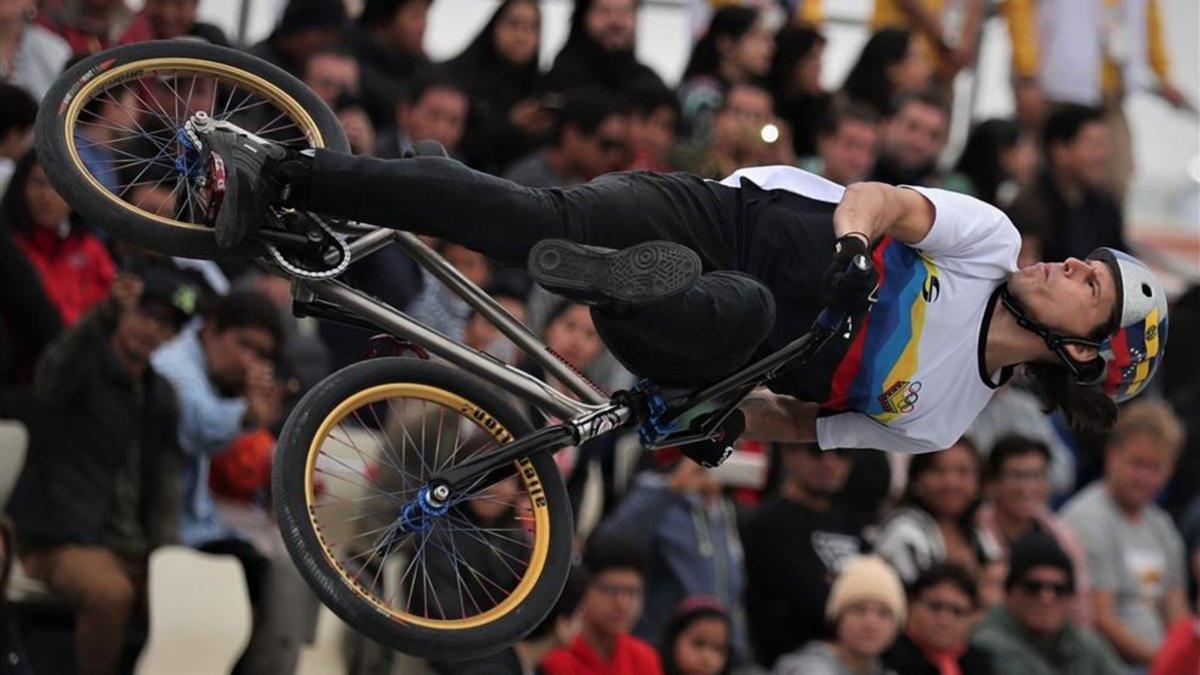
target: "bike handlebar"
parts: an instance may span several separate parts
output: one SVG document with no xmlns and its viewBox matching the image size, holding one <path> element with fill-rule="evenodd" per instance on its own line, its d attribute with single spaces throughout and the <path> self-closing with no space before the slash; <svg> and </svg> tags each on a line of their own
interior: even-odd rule
<svg viewBox="0 0 1200 675">
<path fill-rule="evenodd" d="M 814 323 L 827 331 L 833 332 L 842 324 L 846 317 L 847 312 L 843 310 L 827 307 L 820 312 Z M 871 262 L 866 255 L 860 254 L 854 257 L 846 270 L 847 274 L 856 275 L 864 279 L 868 279 L 872 272 Z"/>
</svg>

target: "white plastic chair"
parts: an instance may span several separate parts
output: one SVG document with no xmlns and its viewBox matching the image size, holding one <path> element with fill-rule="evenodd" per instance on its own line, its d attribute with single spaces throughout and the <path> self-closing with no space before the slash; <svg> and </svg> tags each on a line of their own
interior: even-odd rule
<svg viewBox="0 0 1200 675">
<path fill-rule="evenodd" d="M 249 642 L 252 622 L 251 610 L 242 567 L 234 557 L 203 554 L 187 548 L 171 546 L 158 549 L 152 554 L 149 567 L 149 598 L 150 628 L 148 640 L 137 667 L 137 675 L 209 675 L 229 672 Z"/>
</svg>

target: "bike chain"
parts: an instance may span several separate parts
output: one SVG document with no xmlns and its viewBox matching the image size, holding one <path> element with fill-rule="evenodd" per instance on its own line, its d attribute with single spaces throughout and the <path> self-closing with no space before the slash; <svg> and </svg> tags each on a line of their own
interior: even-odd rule
<svg viewBox="0 0 1200 675">
<path fill-rule="evenodd" d="M 319 219 L 313 218 L 315 223 L 329 238 L 335 242 L 340 251 L 340 260 L 334 267 L 323 270 L 312 270 L 300 267 L 286 259 L 282 251 L 272 243 L 263 242 L 273 261 L 291 275 L 303 279 L 313 281 L 328 279 L 340 275 L 349 266 L 351 259 L 351 254 L 348 245 L 332 229 Z"/>
</svg>

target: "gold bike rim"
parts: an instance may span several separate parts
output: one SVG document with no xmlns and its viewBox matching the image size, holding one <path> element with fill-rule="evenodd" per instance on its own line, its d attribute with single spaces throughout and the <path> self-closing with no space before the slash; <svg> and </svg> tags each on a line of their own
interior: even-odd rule
<svg viewBox="0 0 1200 675">
<path fill-rule="evenodd" d="M 342 582 L 358 596 L 395 621 L 435 630 L 461 630 L 481 627 L 498 620 L 512 612 L 529 596 L 541 575 L 548 555 L 550 542 L 550 521 L 549 510 L 538 473 L 527 457 L 515 462 L 517 473 L 526 491 L 535 527 L 529 563 L 522 578 L 508 596 L 491 608 L 474 616 L 457 619 L 437 619 L 420 616 L 388 606 L 356 580 L 331 553 L 332 546 L 325 539 L 316 515 L 317 497 L 314 475 L 321 446 L 331 430 L 357 409 L 390 398 L 418 399 L 444 406 L 463 415 L 498 442 L 512 442 L 513 436 L 504 426 L 483 408 L 463 397 L 441 388 L 422 384 L 392 383 L 367 388 L 350 396 L 331 411 L 321 423 L 308 450 L 305 469 L 305 503 L 311 528 L 319 542 L 322 555 L 331 567 L 336 570 Z"/>
<path fill-rule="evenodd" d="M 210 231 L 207 226 L 164 217 L 126 201 L 103 186 L 82 161 L 76 143 L 76 124 L 83 107 L 92 100 L 96 92 L 105 90 L 108 85 L 124 83 L 145 76 L 168 74 L 212 75 L 247 89 L 277 107 L 308 137 L 312 147 L 324 147 L 324 139 L 315 121 L 300 103 L 272 82 L 246 70 L 220 62 L 188 57 L 164 57 L 142 59 L 107 69 L 91 77 L 71 97 L 64 114 L 64 140 L 71 160 L 77 171 L 91 185 L 92 189 L 126 210 L 165 225 L 189 230 Z"/>
</svg>

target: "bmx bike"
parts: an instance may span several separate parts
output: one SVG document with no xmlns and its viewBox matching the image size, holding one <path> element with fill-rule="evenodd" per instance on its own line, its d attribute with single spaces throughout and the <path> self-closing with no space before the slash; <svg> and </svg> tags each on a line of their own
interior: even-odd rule
<svg viewBox="0 0 1200 675">
<path fill-rule="evenodd" d="M 492 299 L 411 233 L 283 209 L 272 209 L 265 224 L 236 248 L 220 249 L 205 222 L 220 195 L 221 167 L 203 161 L 195 132 L 207 125 L 233 124 L 266 139 L 295 146 L 350 151 L 345 135 L 332 111 L 297 79 L 264 61 L 236 51 L 191 41 L 159 41 L 119 47 L 87 58 L 65 72 L 47 94 L 36 123 L 36 150 L 51 181 L 75 210 L 115 236 L 164 254 L 197 258 L 252 257 L 292 278 L 294 313 L 381 331 L 408 345 L 417 357 L 379 357 L 351 365 L 328 376 L 301 398 L 280 432 L 273 469 L 272 493 L 277 522 L 289 553 L 316 595 L 347 624 L 376 641 L 421 658 L 456 659 L 484 655 L 519 640 L 545 618 L 561 591 L 571 564 L 572 513 L 552 452 L 634 426 L 647 450 L 710 439 L 726 417 L 752 389 L 813 354 L 845 319 L 827 309 L 806 336 L 702 389 L 669 393 L 649 381 L 610 395 L 589 383 Z M 565 391 L 450 338 L 338 278 L 348 266 L 392 244 L 400 246 L 422 267 L 492 323 Z M 513 401 L 523 401 L 553 421 L 538 429 Z"/>
</svg>

